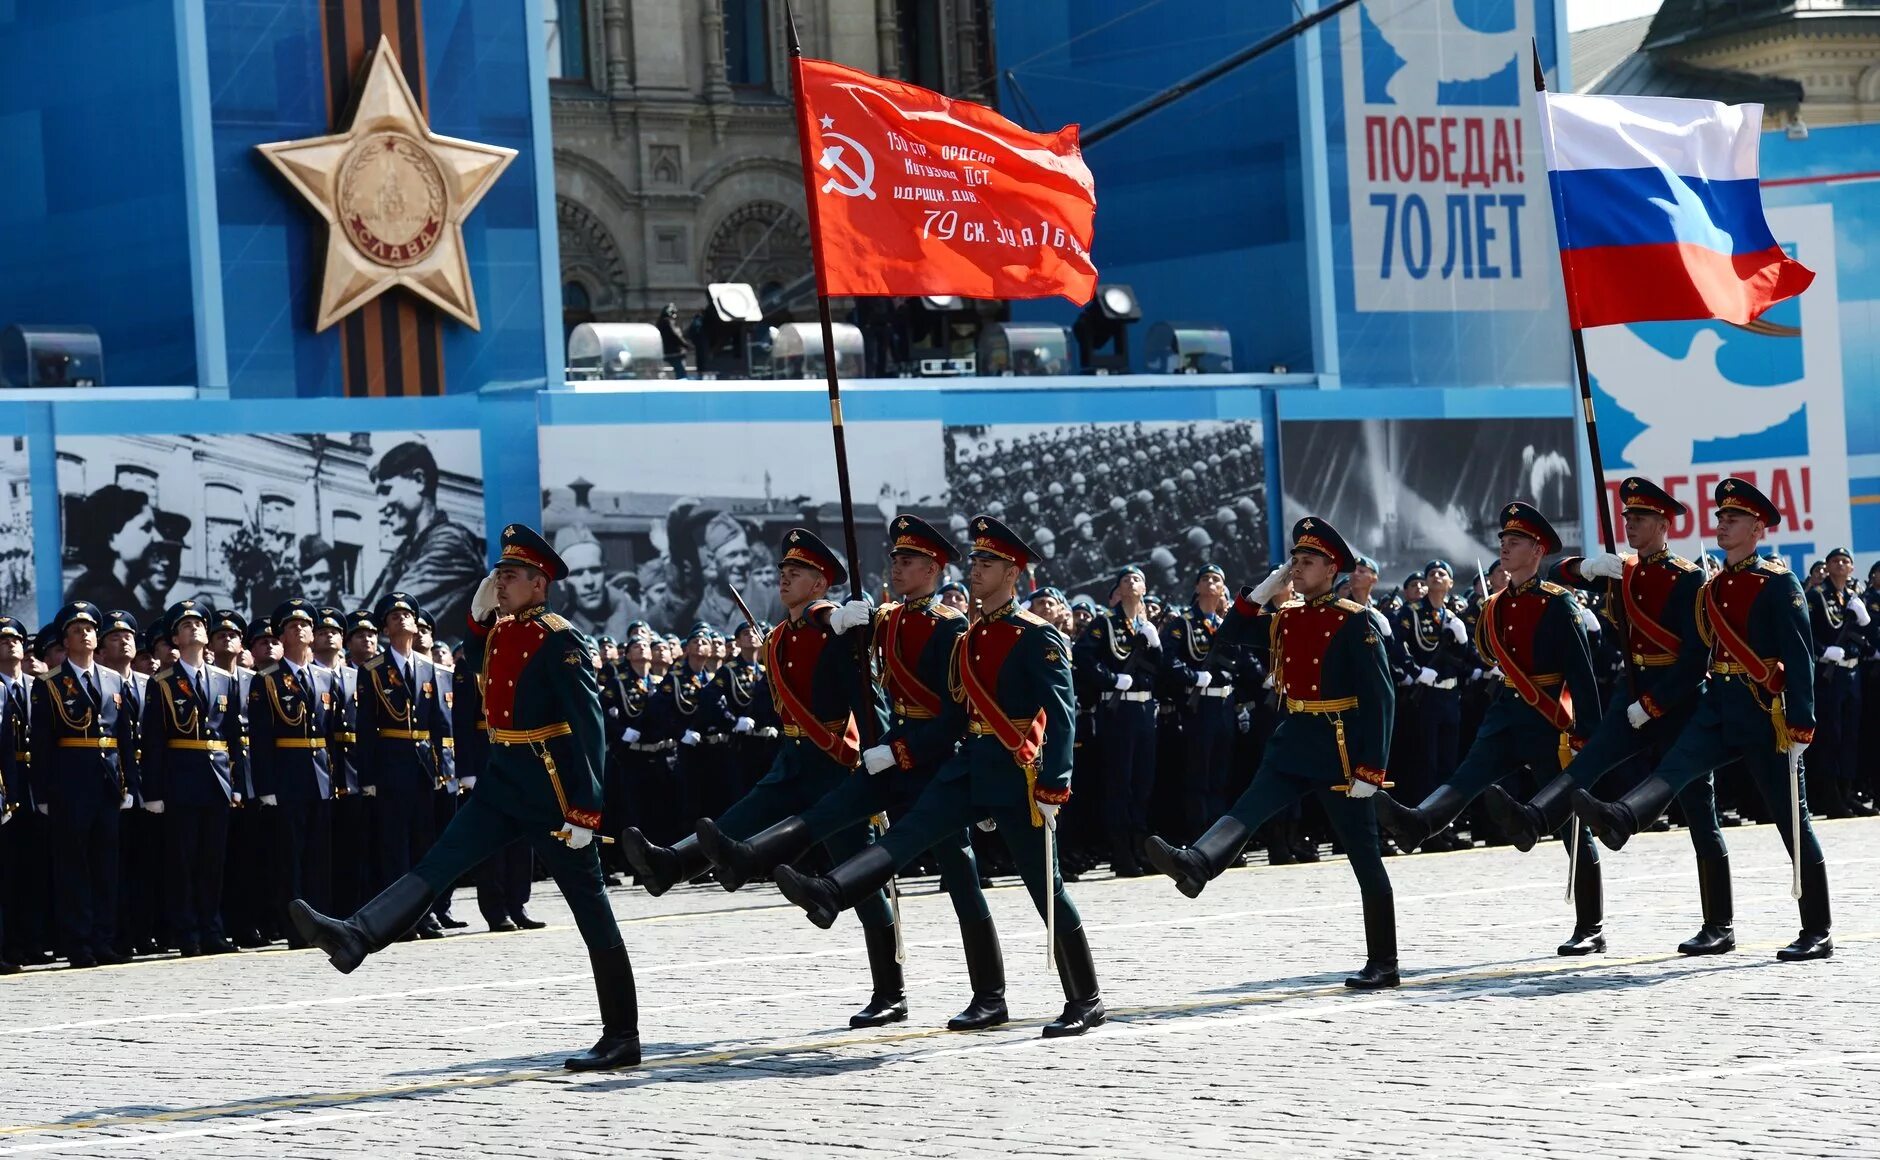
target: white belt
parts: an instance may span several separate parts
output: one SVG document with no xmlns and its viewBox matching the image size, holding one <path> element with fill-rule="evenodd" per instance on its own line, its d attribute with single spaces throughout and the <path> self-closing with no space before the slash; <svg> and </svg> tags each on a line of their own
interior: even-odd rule
<svg viewBox="0 0 1880 1160">
<path fill-rule="evenodd" d="M 1153 698 L 1153 691 L 1133 691 L 1113 692 L 1103 694 L 1104 701 L 1117 700 L 1132 702 L 1147 702 Z"/>
<path fill-rule="evenodd" d="M 1200 696 L 1214 698 L 1228 698 L 1234 693 L 1234 687 L 1231 683 L 1219 686 L 1212 686 L 1199 690 Z"/>
</svg>

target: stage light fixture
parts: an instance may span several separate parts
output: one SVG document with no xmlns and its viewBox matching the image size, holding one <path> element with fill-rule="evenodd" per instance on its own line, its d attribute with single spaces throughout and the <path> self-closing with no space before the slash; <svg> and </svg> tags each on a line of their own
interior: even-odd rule
<svg viewBox="0 0 1880 1160">
<path fill-rule="evenodd" d="M 1130 369 L 1128 326 L 1142 319 L 1140 305 L 1131 288 L 1124 284 L 1100 284 L 1096 294 L 1077 319 L 1073 329 L 1077 341 L 1080 365 L 1086 374 L 1127 374 Z"/>
</svg>

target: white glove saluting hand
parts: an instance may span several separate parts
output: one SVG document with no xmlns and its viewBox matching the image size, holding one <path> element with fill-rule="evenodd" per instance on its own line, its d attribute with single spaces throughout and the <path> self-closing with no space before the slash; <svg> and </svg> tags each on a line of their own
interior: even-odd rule
<svg viewBox="0 0 1880 1160">
<path fill-rule="evenodd" d="M 1613 553 L 1602 552 L 1583 558 L 1579 564 L 1579 571 L 1583 579 L 1604 578 L 1618 580 L 1623 578 L 1624 568 L 1624 561 L 1622 557 Z"/>
<path fill-rule="evenodd" d="M 481 623 L 491 618 L 498 609 L 495 572 L 491 571 L 479 584 L 473 595 L 471 603 L 471 615 L 473 620 Z"/>
<path fill-rule="evenodd" d="M 1264 605 L 1286 585 L 1290 574 L 1290 564 L 1282 564 L 1274 569 L 1270 574 L 1253 589 L 1252 598 L 1254 603 Z"/>
<path fill-rule="evenodd" d="M 1626 712 L 1628 720 L 1632 728 L 1637 729 L 1641 728 L 1651 720 L 1651 715 L 1642 703 L 1635 701 L 1629 705 Z"/>
<path fill-rule="evenodd" d="M 862 751 L 861 758 L 869 774 L 877 774 L 895 765 L 896 761 L 891 746 L 879 745 Z"/>
<path fill-rule="evenodd" d="M 869 622 L 872 614 L 872 607 L 866 600 L 853 599 L 837 608 L 830 614 L 829 625 L 832 632 L 839 635 Z"/>
</svg>

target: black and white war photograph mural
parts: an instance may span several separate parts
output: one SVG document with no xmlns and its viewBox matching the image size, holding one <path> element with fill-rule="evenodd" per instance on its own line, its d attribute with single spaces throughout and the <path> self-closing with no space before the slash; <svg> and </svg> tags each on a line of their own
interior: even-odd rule
<svg viewBox="0 0 1880 1160">
<path fill-rule="evenodd" d="M 968 515 L 983 513 L 998 517 L 1040 553 L 1034 582 L 1107 603 L 1114 573 L 1128 563 L 1142 568 L 1151 591 L 1179 601 L 1189 593 L 1196 573 L 1209 562 L 1221 565 L 1231 586 L 1258 581 L 1268 554 L 1262 429 L 1258 421 L 1197 421 L 949 426 L 945 433 L 947 473 L 953 501 L 955 535 L 963 535 Z"/>
<path fill-rule="evenodd" d="M 321 434 L 128 435 L 61 437 L 57 446 L 65 597 L 130 612 L 147 626 L 173 601 L 194 596 L 245 615 L 270 613 L 279 602 L 298 594 L 324 607 L 367 608 L 387 592 L 404 591 L 417 599 L 446 639 L 462 636 L 471 595 L 488 569 L 479 433 L 473 430 L 420 432 L 385 431 Z"/>
<path fill-rule="evenodd" d="M 803 422 L 544 426 L 540 433 L 544 532 L 570 569 L 558 609 L 583 631 L 619 638 L 632 620 L 646 620 L 658 633 L 681 634 L 699 620 L 730 635 L 745 618 L 738 596 L 759 620 L 774 623 L 782 614 L 777 595 L 777 545 L 788 528 L 805 527 L 845 555 L 839 492 L 828 425 Z M 938 422 L 867 422 L 847 424 L 847 446 L 861 560 L 858 580 L 879 599 L 886 569 L 886 524 L 900 510 L 941 518 L 948 507 Z"/>
<path fill-rule="evenodd" d="M 0 437 L 0 616 L 13 617 L 30 626 L 38 624 L 33 544 L 34 528 L 27 438 L 23 436 Z"/>
<path fill-rule="evenodd" d="M 1579 502 L 1575 479 L 1575 421 L 1570 418 L 1512 418 L 1504 419 L 1422 419 L 1282 420 L 1281 435 L 1287 521 L 1309 514 L 1325 518 L 1343 534 L 1354 550 L 1378 560 L 1387 585 L 1434 559 L 1445 559 L 1463 574 L 1472 576 L 1478 560 L 1485 568 L 1496 559 L 1500 508 L 1514 499 L 1532 503 L 1547 517 L 1572 552 L 1580 547 Z"/>
</svg>

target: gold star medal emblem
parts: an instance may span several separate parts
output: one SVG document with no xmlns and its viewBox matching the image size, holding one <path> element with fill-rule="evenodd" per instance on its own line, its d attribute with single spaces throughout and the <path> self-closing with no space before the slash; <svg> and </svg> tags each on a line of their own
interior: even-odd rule
<svg viewBox="0 0 1880 1160">
<path fill-rule="evenodd" d="M 334 135 L 256 146 L 327 222 L 329 236 L 316 332 L 324 330 L 395 285 L 403 286 L 475 330 L 480 327 L 462 236 L 462 224 L 517 152 L 434 134 L 405 79 L 387 37 L 380 38 L 347 129 Z"/>
</svg>

